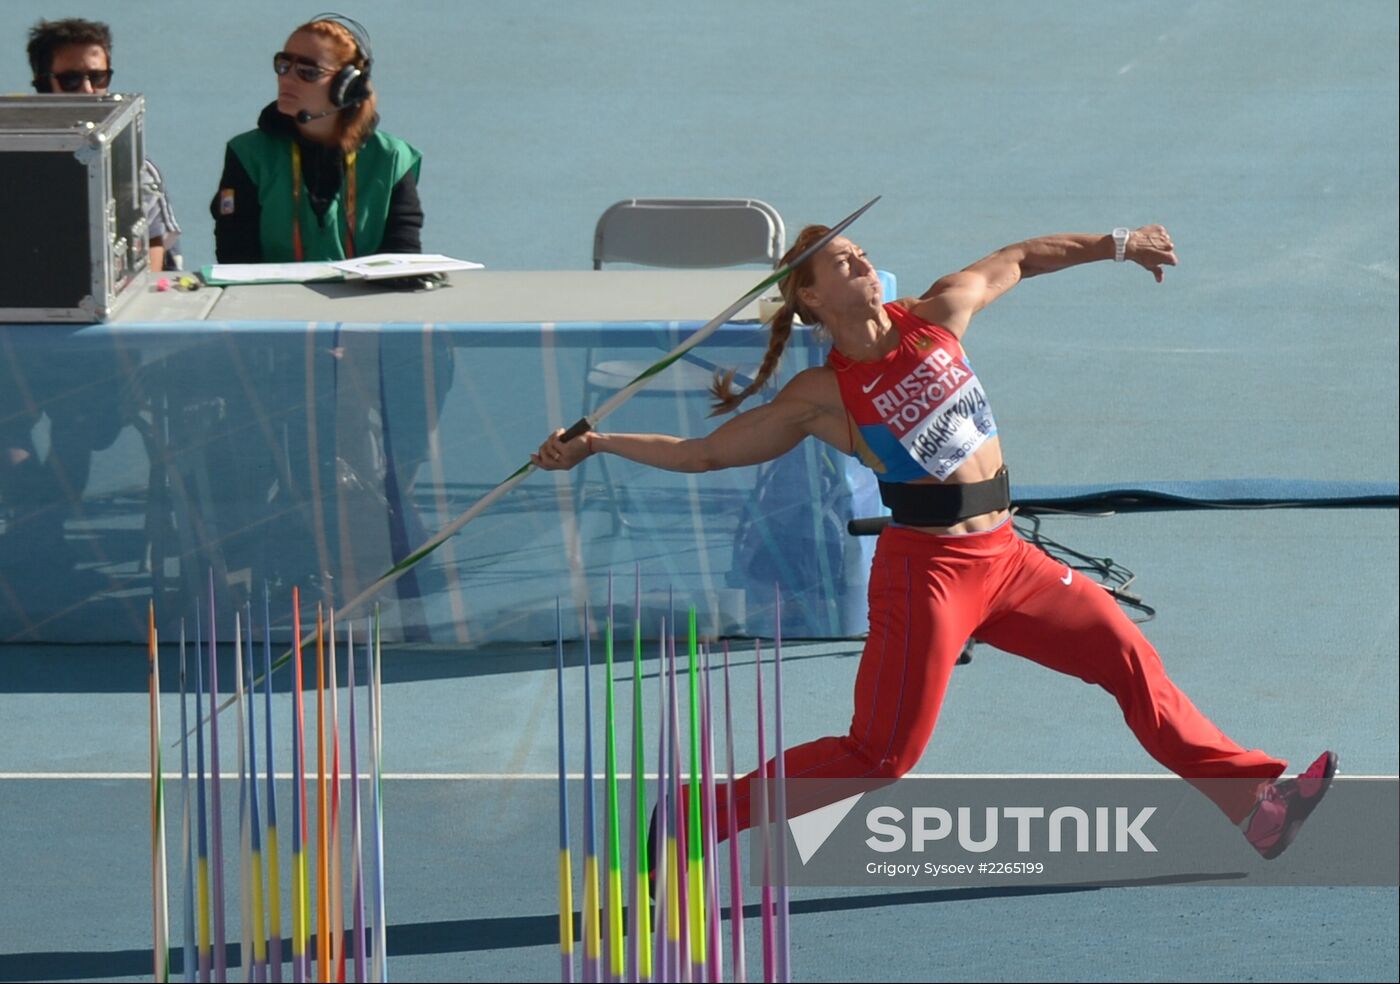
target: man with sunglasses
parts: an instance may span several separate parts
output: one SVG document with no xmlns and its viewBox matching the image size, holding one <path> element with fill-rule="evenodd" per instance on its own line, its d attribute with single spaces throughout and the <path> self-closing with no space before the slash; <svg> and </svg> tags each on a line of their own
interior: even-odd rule
<svg viewBox="0 0 1400 984">
<path fill-rule="evenodd" d="M 40 22 L 29 31 L 28 53 L 35 91 L 41 94 L 52 93 L 102 95 L 107 93 L 114 74 L 111 63 L 111 32 L 108 24 L 77 18 Z M 180 229 L 169 203 L 160 171 L 147 159 L 143 166 L 141 178 L 150 247 L 150 267 L 153 271 L 179 268 L 176 244 Z"/>
<path fill-rule="evenodd" d="M 0 505 L 8 515 L 5 534 L 0 539 L 0 565 L 15 564 L 22 570 L 36 557 L 43 556 L 51 569 L 71 572 L 62 578 L 10 578 L 10 586 L 19 590 L 81 590 L 81 579 L 70 575 L 77 559 L 66 538 L 65 524 L 87 488 L 93 453 L 113 444 L 123 425 L 120 395 L 121 370 L 109 349 L 91 345 L 72 348 L 60 359 L 44 352 L 0 358 Z M 36 23 L 29 32 L 28 51 L 34 88 L 40 94 L 105 95 L 112 81 L 110 28 L 103 23 L 73 18 Z M 175 263 L 174 245 L 179 232 L 157 168 L 145 160 L 141 174 L 142 193 L 148 225 L 151 270 L 159 270 Z M 49 421 L 47 454 L 41 456 L 34 440 L 34 429 L 45 416 Z"/>
</svg>

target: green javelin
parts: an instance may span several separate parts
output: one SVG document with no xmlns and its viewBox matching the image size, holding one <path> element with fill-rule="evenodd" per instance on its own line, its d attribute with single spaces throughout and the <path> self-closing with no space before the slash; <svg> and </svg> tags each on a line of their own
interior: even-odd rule
<svg viewBox="0 0 1400 984">
<path fill-rule="evenodd" d="M 788 263 L 765 277 L 740 298 L 713 318 L 664 357 L 640 373 L 589 416 L 580 419 L 565 432 L 563 440 L 571 440 L 594 428 L 662 371 L 679 360 L 772 286 L 787 278 L 794 269 L 840 234 L 876 203 L 882 196 L 876 196 L 842 220 Z M 421 546 L 388 569 L 358 594 L 340 607 L 342 614 L 349 615 L 362 604 L 415 566 L 527 477 L 536 467 L 529 460 L 474 504 L 443 527 Z M 289 649 L 273 663 L 273 671 L 285 665 L 292 657 Z M 232 704 L 232 697 L 219 706 L 220 712 Z"/>
<path fill-rule="evenodd" d="M 700 715 L 697 658 L 697 627 L 696 610 L 693 605 L 689 607 L 688 626 L 688 664 L 690 711 L 690 761 L 688 853 L 689 939 L 691 954 L 692 980 L 703 980 L 707 963 L 706 944 L 706 926 L 702 823 L 701 819 L 702 779 L 700 764 Z"/>
<path fill-rule="evenodd" d="M 648 820 L 646 809 L 645 753 L 644 742 L 642 686 L 642 631 L 639 570 L 633 628 L 633 690 L 634 748 L 633 760 L 634 824 L 633 838 L 636 860 L 634 899 L 636 916 L 633 928 L 636 936 L 638 978 L 649 981 L 653 974 L 651 907 L 648 903 L 650 874 L 647 848 Z"/>
<path fill-rule="evenodd" d="M 608 884 L 607 915 L 609 979 L 616 981 L 624 978 L 624 964 L 623 893 L 616 741 L 614 682 L 614 629 L 610 583 L 609 590 L 609 610 L 606 623 L 605 651 L 606 655 L 606 772 L 607 798 Z"/>
</svg>

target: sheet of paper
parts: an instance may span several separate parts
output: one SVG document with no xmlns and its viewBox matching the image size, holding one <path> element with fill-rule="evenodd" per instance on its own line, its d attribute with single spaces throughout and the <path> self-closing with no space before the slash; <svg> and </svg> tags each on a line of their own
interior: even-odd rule
<svg viewBox="0 0 1400 984">
<path fill-rule="evenodd" d="M 455 259 L 441 254 L 374 254 L 374 255 L 333 262 L 332 266 L 351 278 L 380 279 L 479 269 L 484 267 L 479 263 Z"/>
<path fill-rule="evenodd" d="M 346 274 L 328 262 L 290 262 L 285 263 L 229 264 L 214 264 L 201 268 L 200 275 L 209 285 L 226 285 L 272 283 L 300 283 L 344 279 Z"/>
</svg>

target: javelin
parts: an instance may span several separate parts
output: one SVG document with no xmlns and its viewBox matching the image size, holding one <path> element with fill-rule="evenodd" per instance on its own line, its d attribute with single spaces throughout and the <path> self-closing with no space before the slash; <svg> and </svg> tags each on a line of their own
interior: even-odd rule
<svg viewBox="0 0 1400 984">
<path fill-rule="evenodd" d="M 641 372 L 597 409 L 592 415 L 581 418 L 562 435 L 562 440 L 569 441 L 594 428 L 657 375 L 702 342 L 770 287 L 786 278 L 802 263 L 834 239 L 877 202 L 881 196 L 876 196 L 838 223 L 786 265 L 774 271 L 658 361 Z M 443 527 L 420 547 L 395 564 L 338 610 L 343 614 L 349 613 L 415 566 L 528 476 L 536 467 L 528 461 L 474 504 Z M 289 650 L 274 662 L 264 676 L 286 664 L 293 653 Z M 234 702 L 231 696 L 218 710 L 223 710 Z"/>
</svg>

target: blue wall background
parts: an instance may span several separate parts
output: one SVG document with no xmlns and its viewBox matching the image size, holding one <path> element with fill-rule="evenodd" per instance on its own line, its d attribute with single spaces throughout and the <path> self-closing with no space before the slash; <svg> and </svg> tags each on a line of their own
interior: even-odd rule
<svg viewBox="0 0 1400 984">
<path fill-rule="evenodd" d="M 428 248 L 513 270 L 587 266 L 594 219 L 610 202 L 635 195 L 743 195 L 769 199 L 794 229 L 807 221 L 831 221 L 878 192 L 887 200 L 861 224 L 860 237 L 877 261 L 910 290 L 1009 241 L 1044 232 L 1161 221 L 1173 229 L 1184 263 L 1180 278 L 1198 289 L 1265 283 L 1306 306 L 1369 291 L 1396 311 L 1397 12 L 1380 0 L 1347 4 L 1344 17 L 1325 5 L 1266 2 L 1162 4 L 1092 0 L 1074 5 L 826 2 L 586 3 L 395 1 L 347 6 L 372 32 L 384 127 L 422 147 Z M 250 126 L 275 89 L 269 60 L 293 26 L 322 7 L 303 3 L 13 2 L 0 6 L 0 92 L 27 89 L 24 32 L 39 16 L 86 15 L 113 25 L 118 89 L 147 93 L 150 152 L 167 174 L 193 263 L 213 258 L 207 204 L 216 189 L 225 139 Z M 1037 297 L 1075 296 L 1083 284 L 1067 277 Z"/>
<path fill-rule="evenodd" d="M 1272 477 L 1396 482 L 1397 450 L 1397 211 L 1400 207 L 1396 7 L 1363 1 L 1337 10 L 1310 4 L 981 3 L 602 3 L 389 2 L 347 9 L 372 31 L 384 127 L 424 150 L 425 247 L 505 269 L 576 269 L 588 266 L 594 220 L 609 203 L 628 196 L 757 196 L 773 203 L 794 233 L 805 221 L 832 221 L 877 193 L 885 196 L 854 235 L 909 294 L 1005 243 L 1039 233 L 1163 222 L 1173 231 L 1183 263 L 1158 287 L 1139 269 L 1074 270 L 1018 289 L 980 318 L 967 346 L 995 401 L 1005 448 L 1018 482 L 1037 484 Z M 24 1 L 0 8 L 1 90 L 25 89 L 24 32 L 39 16 L 88 15 L 113 23 L 118 90 L 146 93 L 149 151 L 167 175 L 190 266 L 213 259 L 207 204 L 216 187 L 226 138 L 250 126 L 275 90 L 269 55 L 319 6 L 251 2 L 238 5 L 73 2 L 61 8 Z M 129 433 L 95 466 L 90 495 L 119 495 L 138 452 Z M 442 410 L 447 427 L 475 426 L 461 386 Z M 513 461 L 530 449 L 523 438 L 506 449 Z"/>
</svg>

